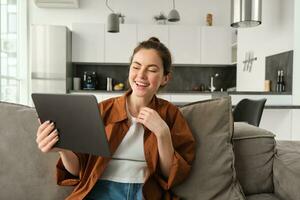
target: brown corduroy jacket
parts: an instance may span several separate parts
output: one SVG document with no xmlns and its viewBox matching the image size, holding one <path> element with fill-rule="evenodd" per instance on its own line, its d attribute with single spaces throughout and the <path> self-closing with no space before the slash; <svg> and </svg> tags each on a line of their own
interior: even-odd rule
<svg viewBox="0 0 300 200">
<path fill-rule="evenodd" d="M 165 179 L 162 174 L 159 165 L 159 159 L 157 141 L 154 133 L 145 128 L 144 139 L 144 147 L 145 157 L 149 171 L 149 176 L 147 177 L 143 186 L 143 195 L 146 200 L 167 199 L 179 199 L 169 190 L 175 185 L 183 181 L 188 176 L 194 156 L 195 148 L 195 141 L 189 128 L 184 118 L 178 108 L 167 101 L 158 98 L 154 96 L 150 103 L 149 107 L 157 111 L 161 117 L 168 125 L 170 129 L 173 146 L 175 150 L 169 177 Z M 72 176 L 64 167 L 60 158 L 57 164 L 57 184 L 67 186 L 75 186 L 74 191 L 65 199 L 70 200 L 77 200 L 84 199 L 91 190 L 105 169 L 110 159 L 86 154 L 76 153 L 79 158 L 80 168 L 79 177 Z M 122 96 L 110 99 L 99 103 L 99 108 L 105 127 L 107 137 L 112 154 L 115 151 L 127 132 L 130 126 L 126 111 L 126 96 L 130 95 L 130 90 Z"/>
</svg>

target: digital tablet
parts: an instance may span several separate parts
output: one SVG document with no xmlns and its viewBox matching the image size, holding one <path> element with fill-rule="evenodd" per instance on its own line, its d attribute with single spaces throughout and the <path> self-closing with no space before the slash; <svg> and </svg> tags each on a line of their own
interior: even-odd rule
<svg viewBox="0 0 300 200">
<path fill-rule="evenodd" d="M 91 95 L 56 94 L 51 94 L 33 93 L 32 97 L 36 110 L 41 122 L 42 123 L 48 120 L 54 122 L 59 134 L 59 140 L 56 144 L 55 147 L 71 150 L 75 152 L 84 153 L 106 157 L 110 157 L 111 155 L 105 132 L 105 129 L 100 114 L 97 101 L 95 96 Z"/>
</svg>

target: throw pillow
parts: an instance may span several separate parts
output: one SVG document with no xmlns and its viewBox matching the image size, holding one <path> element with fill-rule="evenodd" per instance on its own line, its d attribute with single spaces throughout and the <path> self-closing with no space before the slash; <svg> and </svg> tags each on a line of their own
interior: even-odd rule
<svg viewBox="0 0 300 200">
<path fill-rule="evenodd" d="M 231 101 L 229 97 L 221 98 L 193 103 L 180 108 L 190 127 L 196 140 L 196 157 L 190 175 L 186 181 L 180 185 L 174 188 L 176 194 L 185 199 L 218 200 L 245 200 L 242 190 L 236 178 L 236 173 L 234 167 L 234 155 L 232 143 L 233 127 L 233 121 L 231 107 Z"/>
<path fill-rule="evenodd" d="M 268 131 L 246 123 L 242 122 L 234 122 L 234 130 L 233 141 L 235 157 L 235 166 L 237 174 L 237 177 L 243 189 L 244 194 L 247 195 L 267 193 L 273 193 L 274 190 L 273 185 L 273 161 L 275 150 L 275 143 L 274 134 Z"/>
</svg>

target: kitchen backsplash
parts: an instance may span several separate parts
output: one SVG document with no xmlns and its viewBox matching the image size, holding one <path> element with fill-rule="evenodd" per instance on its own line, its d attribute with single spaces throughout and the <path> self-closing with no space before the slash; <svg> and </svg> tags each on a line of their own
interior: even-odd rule
<svg viewBox="0 0 300 200">
<path fill-rule="evenodd" d="M 293 51 L 288 51 L 282 53 L 273 55 L 266 57 L 266 59 L 265 80 L 270 80 L 271 82 L 271 91 L 276 92 L 277 77 L 278 71 L 279 70 L 283 70 L 284 79 L 285 87 L 285 92 L 292 92 L 292 88 L 293 76 L 292 77 L 293 71 Z"/>
<path fill-rule="evenodd" d="M 191 65 L 181 65 L 173 67 L 173 72 L 172 79 L 164 89 L 163 87 L 163 91 L 190 91 L 194 90 L 203 91 L 208 91 L 210 86 L 211 76 L 214 76 L 214 86 L 218 92 L 221 88 L 225 91 L 227 88 L 236 87 L 236 65 L 231 65 L 217 66 L 209 65 L 205 66 L 203 65 L 199 66 Z M 73 77 L 80 77 L 83 81 L 84 71 L 92 71 L 96 72 L 97 78 L 97 83 L 96 90 L 106 90 L 106 83 L 107 77 L 111 77 L 113 80 L 113 85 L 121 82 L 126 84 L 128 75 L 128 65 L 122 64 L 100 64 L 78 63 L 73 63 Z"/>
</svg>

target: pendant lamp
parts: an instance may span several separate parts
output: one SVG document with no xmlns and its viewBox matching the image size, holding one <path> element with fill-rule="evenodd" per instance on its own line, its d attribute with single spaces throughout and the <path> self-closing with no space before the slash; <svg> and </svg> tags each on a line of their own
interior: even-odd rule
<svg viewBox="0 0 300 200">
<path fill-rule="evenodd" d="M 262 0 L 231 0 L 231 26 L 235 28 L 246 27 L 253 27 L 261 24 L 262 22 L 261 18 L 262 16 Z"/>
<path fill-rule="evenodd" d="M 107 22 L 107 31 L 112 33 L 116 33 L 119 32 L 119 18 L 118 14 L 117 14 L 110 8 L 108 4 L 108 0 L 106 0 L 106 5 L 107 7 L 112 13 L 108 15 Z"/>
<path fill-rule="evenodd" d="M 175 8 L 175 0 L 173 0 L 173 8 L 168 15 L 168 21 L 172 22 L 176 22 L 180 20 L 180 16 L 179 13 Z"/>
</svg>

